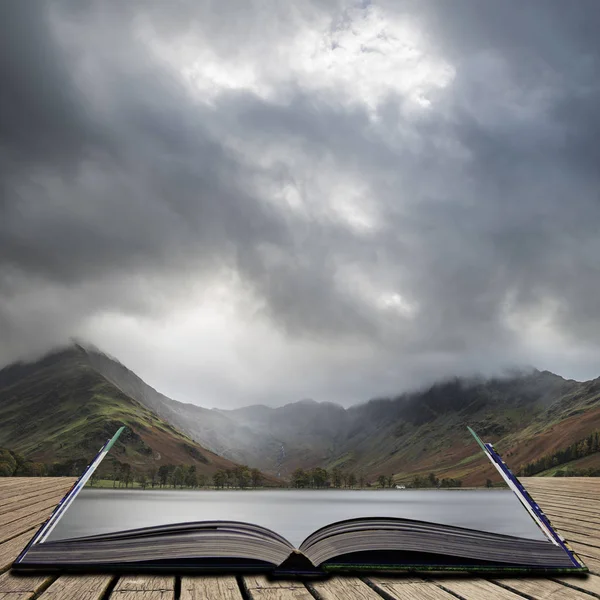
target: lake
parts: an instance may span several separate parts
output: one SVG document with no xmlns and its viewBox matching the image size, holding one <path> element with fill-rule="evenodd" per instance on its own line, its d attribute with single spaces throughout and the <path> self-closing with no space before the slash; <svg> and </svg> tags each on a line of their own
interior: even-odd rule
<svg viewBox="0 0 600 600">
<path fill-rule="evenodd" d="M 231 520 L 251 522 L 272 529 L 297 546 L 314 530 L 336 521 L 358 517 L 399 517 L 440 523 L 535 539 L 546 539 L 512 492 L 508 490 L 278 490 L 219 491 L 207 490 L 137 490 L 84 488 L 50 535 L 48 541 L 169 523 L 211 520 Z"/>
</svg>

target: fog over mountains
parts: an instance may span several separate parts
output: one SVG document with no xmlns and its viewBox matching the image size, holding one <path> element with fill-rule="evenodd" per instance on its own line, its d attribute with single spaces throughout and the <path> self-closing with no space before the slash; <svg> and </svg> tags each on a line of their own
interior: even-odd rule
<svg viewBox="0 0 600 600">
<path fill-rule="evenodd" d="M 494 472 L 468 434 L 466 426 L 470 425 L 488 441 L 493 441 L 515 470 L 554 451 L 562 449 L 600 429 L 600 379 L 579 383 L 545 371 L 529 370 L 502 378 L 450 379 L 415 392 L 371 400 L 348 408 L 332 403 L 303 400 L 275 408 L 257 405 L 231 410 L 209 409 L 169 398 L 148 385 L 125 365 L 96 349 L 75 345 L 55 352 L 35 363 L 16 365 L 0 370 L 0 412 L 7 424 L 0 432 L 0 446 L 10 443 L 33 454 L 42 452 L 31 440 L 43 443 L 35 429 L 11 432 L 10 414 L 25 420 L 33 398 L 51 413 L 61 414 L 64 421 L 53 435 L 68 441 L 70 424 L 91 401 L 100 407 L 115 394 L 133 403 L 134 411 L 148 411 L 207 450 L 228 460 L 259 468 L 272 476 L 286 478 L 297 468 L 338 467 L 373 480 L 380 474 L 394 475 L 399 482 L 433 471 L 440 477 L 462 478 L 466 483 L 481 483 Z M 72 380 L 74 363 L 88 377 L 93 375 L 112 387 L 102 396 L 75 387 L 79 379 Z M 52 365 L 52 378 L 47 385 L 44 379 L 30 376 L 48 364 Z M 587 466 L 594 465 L 600 454 L 585 458 Z M 53 391 L 58 384 L 62 392 L 58 397 Z"/>
</svg>

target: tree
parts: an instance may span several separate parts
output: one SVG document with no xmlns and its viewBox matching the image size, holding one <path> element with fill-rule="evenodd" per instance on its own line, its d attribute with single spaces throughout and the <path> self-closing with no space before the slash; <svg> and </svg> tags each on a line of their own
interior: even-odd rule
<svg viewBox="0 0 600 600">
<path fill-rule="evenodd" d="M 424 479 L 420 476 L 416 475 L 413 479 L 410 485 L 410 487 L 414 488 L 418 488 L 425 487 L 426 483 Z"/>
<path fill-rule="evenodd" d="M 359 478 L 358 483 L 360 488 L 364 488 L 365 486 L 365 480 L 364 475 L 362 472 L 359 474 Z"/>
<path fill-rule="evenodd" d="M 309 472 L 310 485 L 316 488 L 321 488 L 325 486 L 328 478 L 328 474 L 326 470 L 320 467 L 316 467 Z"/>
<path fill-rule="evenodd" d="M 132 479 L 131 466 L 127 463 L 121 463 L 120 470 L 121 471 L 120 476 L 120 480 L 124 483 L 126 488 L 127 488 Z"/>
<path fill-rule="evenodd" d="M 0 476 L 12 476 L 16 472 L 17 466 L 17 462 L 15 456 L 13 452 L 6 449 L 0 449 Z"/>
<path fill-rule="evenodd" d="M 154 488 L 158 481 L 157 472 L 157 468 L 153 465 L 149 470 L 148 474 L 148 478 L 152 488 Z"/>
<path fill-rule="evenodd" d="M 197 480 L 199 488 L 200 487 L 205 487 L 207 483 L 207 479 L 205 474 L 200 473 L 200 474 L 197 475 Z"/>
<path fill-rule="evenodd" d="M 292 474 L 292 483 L 293 487 L 298 488 L 303 488 L 308 487 L 309 483 L 309 478 L 307 473 L 303 469 L 297 468 Z"/>
<path fill-rule="evenodd" d="M 262 481 L 262 475 L 259 469 L 255 468 L 251 468 L 250 475 L 252 487 L 257 488 L 255 487 L 261 486 L 260 485 Z"/>
<path fill-rule="evenodd" d="M 170 472 L 171 470 L 170 465 L 161 465 L 158 470 L 158 480 L 161 488 L 167 485 L 169 478 Z"/>
<path fill-rule="evenodd" d="M 243 489 L 249 486 L 250 480 L 250 472 L 249 467 L 243 465 L 236 468 L 234 472 L 235 476 L 235 480 L 239 488 Z"/>
<path fill-rule="evenodd" d="M 389 476 L 388 476 L 387 480 L 387 484 L 389 488 L 392 488 L 394 484 L 393 479 L 393 474 Z"/>
<path fill-rule="evenodd" d="M 438 487 L 439 483 L 439 481 L 436 477 L 434 473 L 433 472 L 428 475 L 428 485 L 431 487 Z"/>
<path fill-rule="evenodd" d="M 235 483 L 235 476 L 234 471 L 230 469 L 226 469 L 225 472 L 226 479 L 225 480 L 226 484 L 228 488 L 233 486 Z"/>
<path fill-rule="evenodd" d="M 348 476 L 348 487 L 353 488 L 356 486 L 357 480 L 355 475 L 352 471 Z"/>
<path fill-rule="evenodd" d="M 332 482 L 334 487 L 336 488 L 340 488 L 342 484 L 342 475 L 341 471 L 339 467 L 335 467 L 332 471 Z"/>
<path fill-rule="evenodd" d="M 138 476 L 138 481 L 142 489 L 146 489 L 148 478 L 145 472 L 143 470 Z"/>
<path fill-rule="evenodd" d="M 223 470 L 218 470 L 213 476 L 213 483 L 216 489 L 217 488 L 222 488 L 225 486 L 227 479 L 227 475 L 225 471 Z"/>
<path fill-rule="evenodd" d="M 184 483 L 184 471 L 181 466 L 176 466 L 171 476 L 172 485 L 175 489 L 178 485 L 182 487 Z"/>
<path fill-rule="evenodd" d="M 387 479 L 385 475 L 379 475 L 378 480 L 379 487 L 383 489 L 386 485 Z"/>
<path fill-rule="evenodd" d="M 13 470 L 8 462 L 0 462 L 0 477 L 9 477 L 13 475 Z"/>
<path fill-rule="evenodd" d="M 184 482 L 187 487 L 193 488 L 197 487 L 197 481 L 196 466 L 192 465 L 185 470 L 184 477 Z"/>
<path fill-rule="evenodd" d="M 493 483 L 491 479 L 487 478 L 486 481 L 486 486 L 487 488 L 491 488 L 493 485 Z"/>
</svg>

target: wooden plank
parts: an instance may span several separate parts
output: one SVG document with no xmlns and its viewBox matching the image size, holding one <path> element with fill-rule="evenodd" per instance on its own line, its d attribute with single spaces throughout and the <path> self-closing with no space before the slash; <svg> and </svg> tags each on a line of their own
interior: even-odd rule
<svg viewBox="0 0 600 600">
<path fill-rule="evenodd" d="M 181 578 L 181 591 L 180 600 L 215 600 L 219 599 L 228 600 L 244 600 L 235 576 L 186 576 Z"/>
<path fill-rule="evenodd" d="M 576 527 L 583 527 L 594 533 L 600 537 L 600 522 L 595 522 L 590 519 L 574 517 L 566 511 L 562 512 L 544 511 L 544 513 L 552 523 L 563 523 L 566 525 Z"/>
<path fill-rule="evenodd" d="M 586 507 L 588 510 L 597 511 L 597 502 L 592 499 L 582 499 L 569 497 L 547 491 L 535 491 L 530 491 L 530 495 L 541 504 L 543 500 L 568 505 L 579 508 L 580 507 Z"/>
<path fill-rule="evenodd" d="M 546 506 L 543 511 L 550 520 L 554 517 L 559 517 L 557 518 L 565 517 L 575 521 L 581 521 L 594 527 L 600 526 L 600 518 L 593 515 L 579 513 L 575 511 L 564 508 L 557 508 L 550 506 Z"/>
<path fill-rule="evenodd" d="M 521 477 L 521 481 L 528 485 L 532 484 L 537 485 L 546 486 L 552 488 L 556 487 L 558 485 L 562 485 L 570 487 L 577 486 L 583 486 L 588 485 L 597 488 L 600 486 L 599 480 L 594 477 Z"/>
<path fill-rule="evenodd" d="M 320 600 L 382 600 L 382 596 L 358 578 L 354 577 L 341 577 L 337 576 L 323 581 L 308 582 L 307 587 L 314 592 Z"/>
<path fill-rule="evenodd" d="M 520 478 L 521 482 L 527 487 L 549 489 L 584 489 L 595 490 L 600 489 L 599 478 L 584 477 L 570 478 L 562 478 L 528 477 Z"/>
<path fill-rule="evenodd" d="M 596 490 L 600 489 L 599 478 L 585 477 L 552 478 L 544 477 L 529 477 L 520 479 L 527 487 L 539 487 L 549 489 L 581 489 Z"/>
<path fill-rule="evenodd" d="M 577 496 L 587 499 L 595 500 L 597 494 L 600 490 L 600 486 L 598 486 L 594 489 L 575 485 L 567 487 L 563 487 L 554 485 L 553 487 L 529 486 L 526 488 L 532 492 L 529 493 L 546 493 L 558 495 Z"/>
<path fill-rule="evenodd" d="M 7 495 L 16 492 L 21 493 L 24 491 L 44 487 L 57 487 L 60 485 L 64 485 L 66 480 L 56 480 L 59 478 L 31 478 L 27 483 L 20 483 L 16 481 L 9 481 L 9 483 L 0 488 L 0 497 L 4 498 Z"/>
<path fill-rule="evenodd" d="M 537 600 L 590 600 L 590 596 L 585 592 L 575 590 L 560 583 L 549 579 L 539 578 L 501 578 L 503 579 L 492 580 L 499 585 L 507 588 L 515 592 L 524 594 Z"/>
<path fill-rule="evenodd" d="M 243 584 L 248 596 L 253 600 L 314 600 L 314 598 L 303 583 L 297 580 L 271 580 L 264 576 L 261 575 L 257 576 L 247 576 L 243 578 Z"/>
<path fill-rule="evenodd" d="M 590 575 L 584 578 L 582 577 L 566 577 L 556 578 L 555 581 L 578 589 L 584 591 L 590 592 L 600 596 L 600 577 L 595 575 Z"/>
<path fill-rule="evenodd" d="M 14 537 L 29 530 L 33 527 L 41 525 L 49 516 L 53 510 L 50 509 L 46 509 L 24 517 L 5 526 L 0 529 L 0 543 L 8 541 Z"/>
<path fill-rule="evenodd" d="M 51 583 L 54 578 L 46 576 L 30 576 L 16 575 L 6 572 L 0 576 L 0 599 L 20 600 L 24 600 L 32 598 Z"/>
<path fill-rule="evenodd" d="M 600 549 L 583 544 L 568 540 L 570 544 L 578 555 L 579 554 L 583 557 L 584 563 L 586 557 L 596 558 L 600 560 Z"/>
<path fill-rule="evenodd" d="M 453 578 L 435 579 L 435 583 L 443 589 L 453 593 L 465 600 L 483 600 L 487 599 L 500 600 L 522 600 L 522 596 L 499 586 L 493 582 L 478 578 L 462 577 L 451 577 Z"/>
<path fill-rule="evenodd" d="M 438 586 L 434 581 L 422 579 L 400 577 L 396 578 L 386 577 L 371 577 L 366 580 L 377 590 L 386 597 L 390 597 L 396 600 L 412 600 L 416 599 L 431 600 L 455 600 L 455 596 Z M 344 596 L 340 595 L 338 600 L 343 600 Z"/>
<path fill-rule="evenodd" d="M 591 574 L 600 575 L 600 559 L 596 559 L 589 557 L 584 557 L 582 556 L 580 557 L 588 568 Z"/>
<path fill-rule="evenodd" d="M 521 481 L 526 488 L 534 490 L 554 491 L 585 490 L 589 492 L 594 492 L 600 489 L 599 479 L 595 477 L 581 477 L 577 478 L 571 477 L 567 478 L 553 477 L 544 478 L 538 477 L 522 477 Z"/>
<path fill-rule="evenodd" d="M 553 507 L 545 507 L 544 513 L 552 523 L 554 518 L 567 518 L 575 522 L 580 522 L 593 527 L 600 527 L 600 519 L 596 517 L 579 513 L 563 508 L 558 509 Z"/>
<path fill-rule="evenodd" d="M 0 478 L 0 480 L 4 480 L 4 484 L 0 488 L 0 496 L 10 490 L 22 490 L 41 485 L 60 485 L 69 487 L 78 479 L 74 477 L 35 477 L 21 478 L 10 477 L 6 478 Z"/>
<path fill-rule="evenodd" d="M 32 505 L 51 497 L 59 497 L 59 501 L 65 494 L 60 490 L 51 488 L 47 490 L 34 491 L 24 495 L 25 496 L 19 496 L 6 502 L 0 503 L 0 515 L 3 515 L 16 509 Z"/>
<path fill-rule="evenodd" d="M 600 522 L 600 514 L 594 511 L 589 511 L 585 509 L 577 508 L 572 505 L 557 504 L 553 502 L 543 502 L 539 501 L 538 504 L 544 513 L 554 511 L 564 513 L 568 513 L 569 515 L 577 518 L 589 520 L 597 523 Z"/>
<path fill-rule="evenodd" d="M 594 548 L 600 551 L 600 547 L 598 544 L 598 540 L 589 536 L 571 532 L 564 535 L 565 539 L 574 545 L 580 545 Z"/>
<path fill-rule="evenodd" d="M 560 510 L 551 508 L 545 508 L 544 513 L 551 521 L 555 518 L 567 518 L 571 521 L 579 523 L 583 523 L 587 525 L 593 526 L 595 528 L 600 526 L 600 520 L 595 520 L 588 517 L 575 514 L 564 509 Z"/>
<path fill-rule="evenodd" d="M 19 487 L 17 486 L 6 489 L 3 494 L 0 494 L 0 503 L 11 502 L 25 495 L 36 492 L 47 491 L 53 491 L 67 493 L 71 486 L 69 485 L 66 486 L 60 485 L 56 482 L 48 482 L 50 483 L 37 484 L 33 484 L 26 487 Z"/>
<path fill-rule="evenodd" d="M 35 528 L 32 529 L 14 538 L 7 542 L 0 544 L 0 572 L 3 572 L 9 568 L 22 550 L 32 537 L 35 531 Z"/>
<path fill-rule="evenodd" d="M 22 518 L 43 510 L 48 510 L 48 514 L 52 514 L 51 513 L 61 499 L 63 495 L 56 495 L 39 501 L 34 504 L 26 506 L 18 510 L 14 510 L 6 514 L 0 516 L 0 529 L 6 525 Z"/>
<path fill-rule="evenodd" d="M 557 502 L 556 500 L 536 498 L 536 501 L 542 510 L 545 512 L 550 510 L 563 511 L 567 512 L 571 515 L 579 515 L 597 522 L 600 521 L 600 510 L 589 508 L 572 502 L 566 503 Z"/>
<path fill-rule="evenodd" d="M 12 477 L 2 477 L 0 480 L 0 489 L 3 489 L 7 487 L 13 487 L 16 485 L 23 484 L 29 481 L 29 482 L 35 479 L 39 479 L 40 478 Z"/>
<path fill-rule="evenodd" d="M 550 521 L 557 532 L 567 539 L 576 540 L 581 537 L 581 541 L 587 544 L 600 547 L 600 532 L 591 530 L 585 526 L 585 523 L 574 523 L 557 519 L 555 519 Z"/>
<path fill-rule="evenodd" d="M 42 600 L 100 600 L 103 596 L 111 582 L 113 576 L 107 575 L 65 575 L 60 577 L 45 590 L 41 596 Z"/>
<path fill-rule="evenodd" d="M 174 600 L 175 577 L 145 576 L 138 576 L 128 575 L 120 578 L 111 595 L 111 600 Z"/>
<path fill-rule="evenodd" d="M 571 505 L 577 508 L 589 510 L 592 512 L 599 512 L 600 508 L 598 500 L 594 498 L 588 499 L 579 497 L 575 492 L 574 495 L 558 494 L 547 492 L 532 491 L 531 496 L 541 505 L 544 500 L 560 503 L 567 505 Z"/>
<path fill-rule="evenodd" d="M 575 487 L 571 487 L 567 489 L 563 489 L 555 488 L 549 489 L 538 487 L 530 487 L 530 494 L 548 494 L 568 498 L 574 498 L 592 501 L 597 500 L 597 494 L 600 490 L 600 488 L 597 490 L 590 491 Z"/>
<path fill-rule="evenodd" d="M 591 503 L 593 506 L 587 506 L 583 503 L 570 500 L 551 494 L 540 494 L 536 493 L 531 495 L 540 506 L 547 504 L 551 504 L 560 507 L 564 507 L 568 509 L 573 509 L 585 511 L 594 514 L 598 514 L 599 510 L 595 504 Z"/>
</svg>

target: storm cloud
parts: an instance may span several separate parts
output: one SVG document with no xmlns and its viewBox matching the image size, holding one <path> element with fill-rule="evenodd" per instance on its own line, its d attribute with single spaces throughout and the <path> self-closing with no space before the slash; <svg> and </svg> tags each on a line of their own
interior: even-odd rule
<svg viewBox="0 0 600 600">
<path fill-rule="evenodd" d="M 594 0 L 569 5 L 558 0 L 537 4 L 467 0 L 353 2 L 314 0 L 294 4 L 240 0 L 95 2 L 45 1 L 0 4 L 0 363 L 36 356 L 76 335 L 111 353 L 168 396 L 208 406 L 232 407 L 259 402 L 276 405 L 306 397 L 349 404 L 382 394 L 397 393 L 451 375 L 500 372 L 507 367 L 531 365 L 577 379 L 600 376 L 600 40 L 600 8 Z"/>
</svg>

